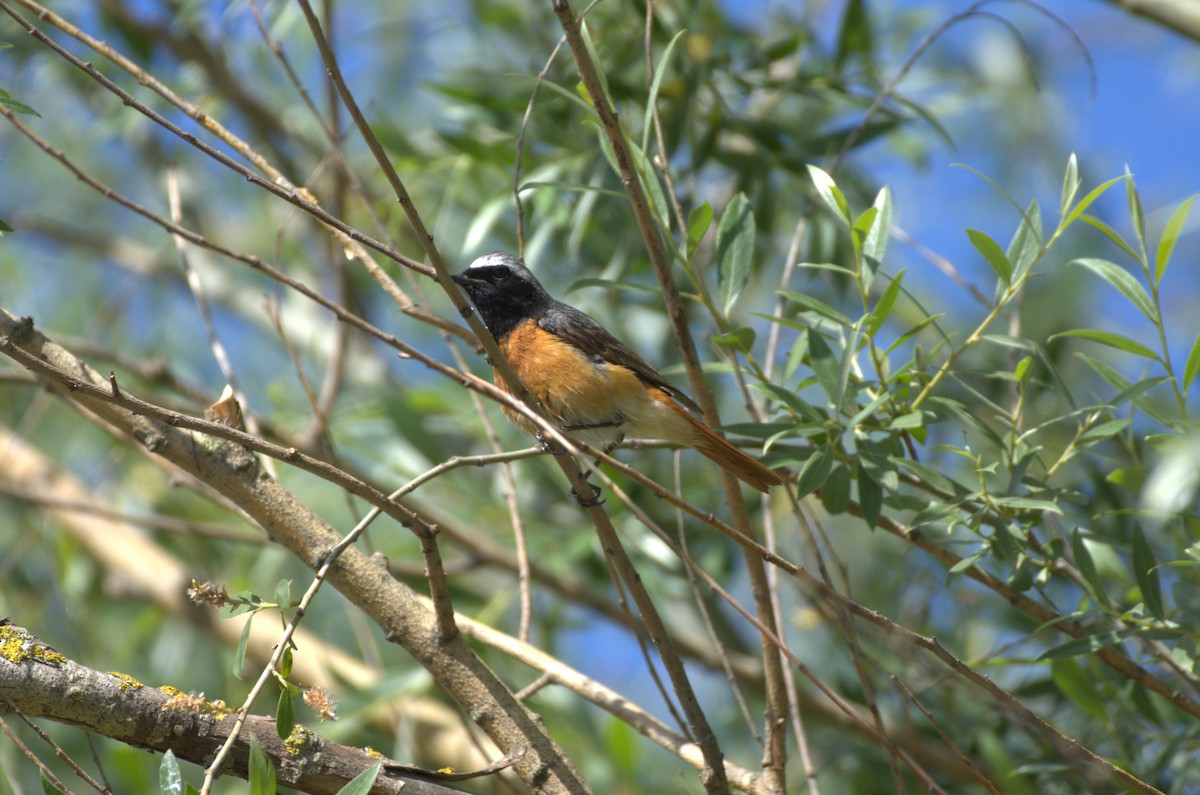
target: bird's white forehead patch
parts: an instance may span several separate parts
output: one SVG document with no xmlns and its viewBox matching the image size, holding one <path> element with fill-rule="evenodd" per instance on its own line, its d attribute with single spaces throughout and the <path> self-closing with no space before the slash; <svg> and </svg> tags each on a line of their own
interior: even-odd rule
<svg viewBox="0 0 1200 795">
<path fill-rule="evenodd" d="M 468 271 L 492 267 L 503 266 L 518 268 L 520 264 L 518 259 L 512 255 L 502 252 L 493 252 L 479 257 L 470 264 L 467 269 Z"/>
</svg>

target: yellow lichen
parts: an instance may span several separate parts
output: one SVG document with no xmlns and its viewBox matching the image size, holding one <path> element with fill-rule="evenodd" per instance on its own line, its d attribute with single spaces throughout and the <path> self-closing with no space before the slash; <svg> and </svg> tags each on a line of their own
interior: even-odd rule
<svg viewBox="0 0 1200 795">
<path fill-rule="evenodd" d="M 178 689 L 169 685 L 165 685 L 157 688 L 162 692 L 172 698 L 187 695 Z"/>
<path fill-rule="evenodd" d="M 123 692 L 128 692 L 140 689 L 145 685 L 130 675 L 110 670 L 109 675 L 116 677 L 122 682 L 121 688 Z"/>
<path fill-rule="evenodd" d="M 57 667 L 67 663 L 67 658 L 52 648 L 43 644 L 23 628 L 11 625 L 0 626 L 0 657 L 14 663 L 20 663 L 30 659 Z"/>
<path fill-rule="evenodd" d="M 290 755 L 296 756 L 302 753 L 314 736 L 312 732 L 298 724 L 296 724 L 289 735 L 283 742 L 285 748 Z"/>
<path fill-rule="evenodd" d="M 384 755 L 371 747 L 367 745 L 363 750 L 371 757 L 375 759 L 385 759 Z"/>
</svg>

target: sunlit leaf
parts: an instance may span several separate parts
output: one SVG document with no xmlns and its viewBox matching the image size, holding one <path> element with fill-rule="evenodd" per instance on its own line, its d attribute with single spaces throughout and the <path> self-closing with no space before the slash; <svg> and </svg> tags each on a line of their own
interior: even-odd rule
<svg viewBox="0 0 1200 795">
<path fill-rule="evenodd" d="M 1090 329 L 1076 329 L 1054 335 L 1049 339 L 1053 340 L 1063 337 L 1073 337 L 1090 340 L 1120 350 L 1158 361 L 1159 357 L 1154 351 L 1134 340 L 1114 332 Z"/>
<path fill-rule="evenodd" d="M 1164 228 L 1156 254 L 1155 263 L 1155 284 L 1160 282 L 1169 262 L 1171 254 L 1184 226 L 1192 204 L 1197 196 L 1193 195 L 1183 202 L 1172 214 Z"/>
<path fill-rule="evenodd" d="M 1144 533 L 1139 525 L 1135 524 L 1132 533 L 1132 563 L 1134 574 L 1146 608 L 1155 618 L 1165 619 L 1165 612 L 1161 587 L 1154 554 L 1145 537 Z"/>
<path fill-rule="evenodd" d="M 801 467 L 797 477 L 797 497 L 802 498 L 822 487 L 831 472 L 835 458 L 831 445 L 822 445 L 813 452 Z"/>
<path fill-rule="evenodd" d="M 1084 580 L 1093 601 L 1105 607 L 1111 607 L 1111 602 L 1101 581 L 1092 556 L 1078 528 L 1073 531 L 1071 539 L 1074 562 Z"/>
<path fill-rule="evenodd" d="M 184 795 L 184 782 L 178 761 L 172 750 L 168 749 L 164 754 L 159 765 L 159 795 Z"/>
<path fill-rule="evenodd" d="M 1123 294 L 1153 323 L 1158 324 L 1158 313 L 1149 295 L 1135 277 L 1122 267 L 1106 260 L 1093 258 L 1078 258 L 1068 264 L 1083 266 L 1117 289 Z"/>
<path fill-rule="evenodd" d="M 1060 213 L 1064 218 L 1067 214 L 1081 183 L 1076 155 L 1073 151 L 1069 157 L 1063 183 L 1060 208 Z"/>
<path fill-rule="evenodd" d="M 713 207 L 707 201 L 692 209 L 688 216 L 687 243 L 687 255 L 690 260 L 710 227 L 714 216 Z"/>
<path fill-rule="evenodd" d="M 1107 723 L 1107 716 L 1104 698 L 1097 688 L 1097 680 L 1085 673 L 1078 663 L 1068 657 L 1052 660 L 1051 667 L 1052 679 L 1061 692 L 1078 705 L 1088 715 L 1099 722 Z"/>
<path fill-rule="evenodd" d="M 807 168 L 820 198 L 834 214 L 848 229 L 852 224 L 851 214 L 844 196 L 830 175 L 816 166 L 810 164 Z"/>
<path fill-rule="evenodd" d="M 382 769 L 382 762 L 378 762 L 372 766 L 362 771 L 338 791 L 336 795 L 369 795 Z"/>
<path fill-rule="evenodd" d="M 723 312 L 727 315 L 741 293 L 749 277 L 756 235 L 756 230 L 752 207 L 744 195 L 740 192 L 731 199 L 721 216 L 718 226 L 716 244 L 717 249 L 718 283 Z"/>
<path fill-rule="evenodd" d="M 999 245 L 992 238 L 982 231 L 967 228 L 966 232 L 971 242 L 988 263 L 1004 285 L 1009 284 L 1012 276 L 1011 266 L 1006 255 Z"/>
</svg>

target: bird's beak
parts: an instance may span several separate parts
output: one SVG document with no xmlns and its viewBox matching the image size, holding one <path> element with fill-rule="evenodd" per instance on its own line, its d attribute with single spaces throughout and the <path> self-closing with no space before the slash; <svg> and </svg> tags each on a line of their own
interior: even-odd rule
<svg viewBox="0 0 1200 795">
<path fill-rule="evenodd" d="M 475 279 L 468 276 L 465 274 L 457 274 L 451 275 L 451 279 L 459 286 L 465 288 L 471 284 L 478 283 L 480 280 Z"/>
</svg>

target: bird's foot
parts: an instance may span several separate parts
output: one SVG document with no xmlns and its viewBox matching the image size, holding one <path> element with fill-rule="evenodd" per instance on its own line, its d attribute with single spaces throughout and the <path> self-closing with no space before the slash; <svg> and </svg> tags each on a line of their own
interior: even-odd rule
<svg viewBox="0 0 1200 795">
<path fill-rule="evenodd" d="M 594 497 L 588 498 L 583 498 L 576 490 L 572 489 L 569 494 L 582 508 L 586 509 L 600 505 L 607 501 L 600 495 L 599 490 L 593 484 L 587 483 L 593 490 Z"/>
</svg>

